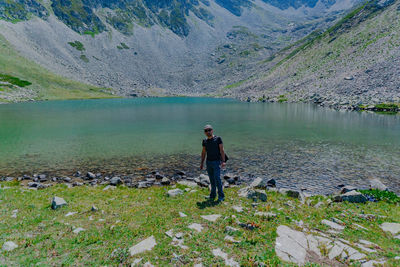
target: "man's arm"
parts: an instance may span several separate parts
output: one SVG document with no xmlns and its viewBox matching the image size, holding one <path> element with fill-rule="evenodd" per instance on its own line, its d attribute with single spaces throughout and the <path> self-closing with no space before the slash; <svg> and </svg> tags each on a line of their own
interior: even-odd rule
<svg viewBox="0 0 400 267">
<path fill-rule="evenodd" d="M 200 169 L 203 169 L 203 165 L 205 160 L 206 154 L 206 149 L 204 145 L 203 148 L 201 155 L 201 162 Z"/>
<path fill-rule="evenodd" d="M 219 143 L 219 148 L 221 156 L 222 162 L 224 165 L 225 163 L 225 154 L 222 142 L 220 145 Z"/>
</svg>

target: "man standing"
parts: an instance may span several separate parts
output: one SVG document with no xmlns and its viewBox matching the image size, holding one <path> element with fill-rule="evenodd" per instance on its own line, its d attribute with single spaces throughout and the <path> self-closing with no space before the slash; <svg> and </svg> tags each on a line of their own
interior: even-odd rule
<svg viewBox="0 0 400 267">
<path fill-rule="evenodd" d="M 218 187 L 218 201 L 223 201 L 224 197 L 223 188 L 220 176 L 221 167 L 224 168 L 226 164 L 225 161 L 225 154 L 221 137 L 213 135 L 213 129 L 211 125 L 206 125 L 204 128 L 204 132 L 207 138 L 203 140 L 202 144 L 203 148 L 201 156 L 201 163 L 200 168 L 202 171 L 203 167 L 204 161 L 207 155 L 206 165 L 211 185 L 210 200 L 214 200 L 216 196 L 216 190 Z"/>
</svg>

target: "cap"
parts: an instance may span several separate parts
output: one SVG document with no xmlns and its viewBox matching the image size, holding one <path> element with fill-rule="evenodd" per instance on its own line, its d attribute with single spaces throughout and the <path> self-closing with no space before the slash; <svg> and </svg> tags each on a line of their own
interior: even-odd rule
<svg viewBox="0 0 400 267">
<path fill-rule="evenodd" d="M 209 125 L 205 125 L 204 128 L 205 129 L 213 129 L 213 127 L 212 126 L 208 124 Z"/>
</svg>

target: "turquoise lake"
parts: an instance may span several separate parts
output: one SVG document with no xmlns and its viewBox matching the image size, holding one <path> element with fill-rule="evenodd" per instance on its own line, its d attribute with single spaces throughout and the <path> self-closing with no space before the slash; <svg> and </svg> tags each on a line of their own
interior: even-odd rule
<svg viewBox="0 0 400 267">
<path fill-rule="evenodd" d="M 142 175 L 156 169 L 170 176 L 177 170 L 184 170 L 190 175 L 199 175 L 201 142 L 204 137 L 203 128 L 204 124 L 212 124 L 215 129 L 215 134 L 221 136 L 230 159 L 226 172 L 236 173 L 249 179 L 256 176 L 274 177 L 283 187 L 306 188 L 312 191 L 330 192 L 339 184 L 358 184 L 366 187 L 370 178 L 379 178 L 396 192 L 400 192 L 400 116 L 330 110 L 307 104 L 248 103 L 227 99 L 199 98 L 183 98 L 145 98 L 41 102 L 0 105 L 0 176 L 45 173 L 56 175 L 72 175 L 76 170 L 119 174 Z"/>
</svg>

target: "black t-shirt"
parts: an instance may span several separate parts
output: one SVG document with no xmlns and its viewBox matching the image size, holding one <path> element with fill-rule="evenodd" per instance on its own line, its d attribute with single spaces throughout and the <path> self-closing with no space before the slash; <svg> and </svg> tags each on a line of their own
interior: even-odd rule
<svg viewBox="0 0 400 267">
<path fill-rule="evenodd" d="M 209 161 L 213 161 L 222 160 L 221 157 L 219 148 L 219 144 L 221 144 L 223 143 L 221 137 L 217 136 L 213 136 L 213 138 L 207 139 L 209 138 L 204 139 L 202 143 L 202 146 L 206 148 L 207 156 L 207 160 Z"/>
</svg>

